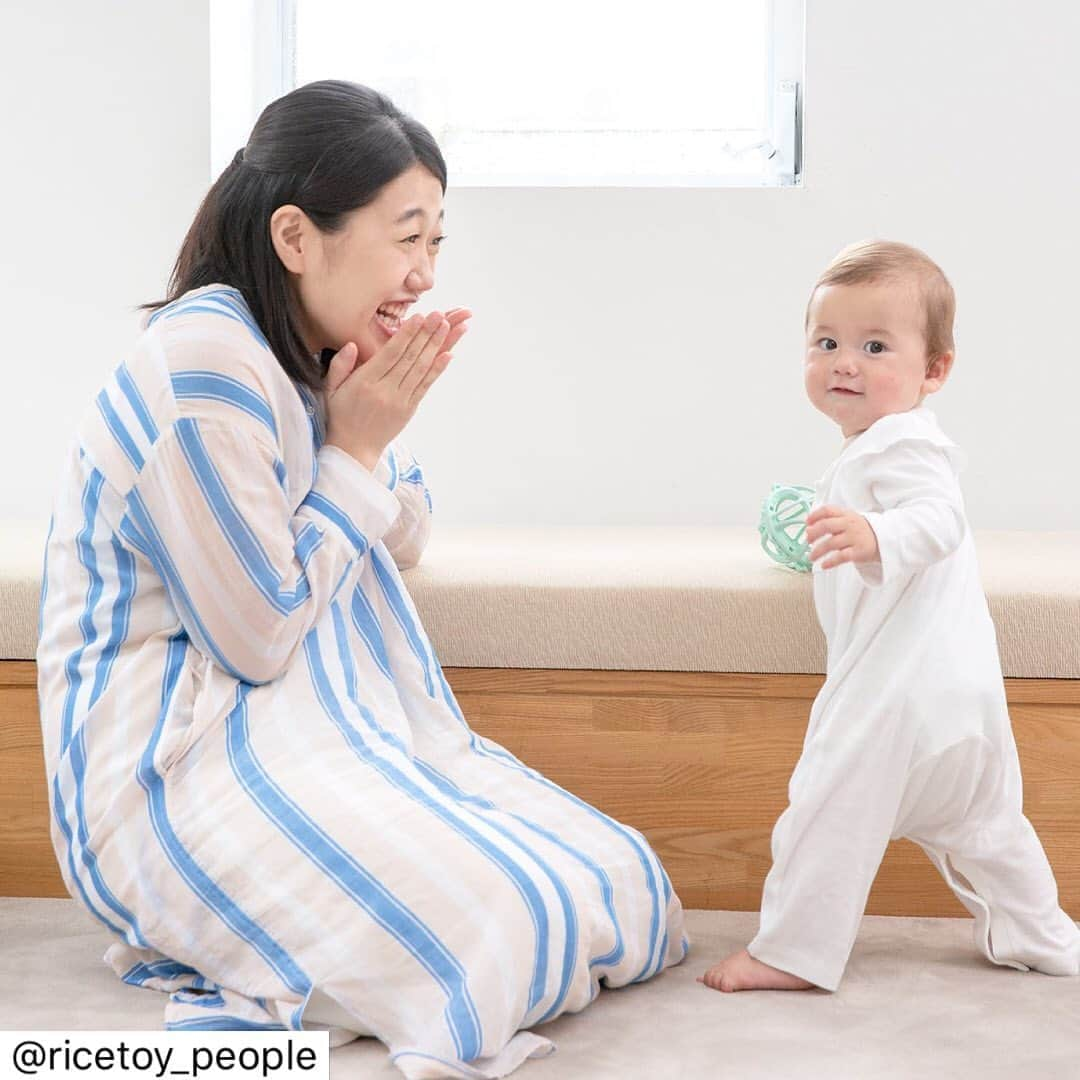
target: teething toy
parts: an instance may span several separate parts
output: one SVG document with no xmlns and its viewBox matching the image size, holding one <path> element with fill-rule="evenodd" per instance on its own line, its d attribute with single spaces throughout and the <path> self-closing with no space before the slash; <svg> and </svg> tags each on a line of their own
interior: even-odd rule
<svg viewBox="0 0 1080 1080">
<path fill-rule="evenodd" d="M 813 568 L 809 558 L 810 545 L 804 540 L 806 529 L 805 521 L 817 492 L 813 488 L 797 485 L 774 484 L 763 503 L 758 528 L 763 550 L 774 560 L 784 566 L 800 572 L 808 572 Z"/>
</svg>

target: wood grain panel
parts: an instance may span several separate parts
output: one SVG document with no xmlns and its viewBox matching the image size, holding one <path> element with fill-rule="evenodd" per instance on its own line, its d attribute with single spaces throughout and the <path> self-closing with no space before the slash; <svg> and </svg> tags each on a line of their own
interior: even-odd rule
<svg viewBox="0 0 1080 1080">
<path fill-rule="evenodd" d="M 609 814 L 640 829 L 654 845 L 686 907 L 756 910 L 769 865 L 771 829 L 786 804 L 787 781 L 800 752 L 810 705 L 822 682 L 821 676 L 653 672 L 541 671 L 502 669 L 447 669 L 446 675 L 471 725 L 558 783 Z M 1025 781 L 1025 804 L 1057 873 L 1063 907 L 1080 919 L 1080 680 L 1005 680 Z M 0 661 L 0 895 L 66 896 L 48 837 L 48 804 L 37 712 L 35 664 Z M 915 844 L 892 843 L 871 892 L 868 910 L 874 914 L 957 915 L 966 914 Z"/>
<path fill-rule="evenodd" d="M 0 665 L 0 896 L 67 896 L 66 890 L 56 864 L 49 835 L 50 812 L 37 703 L 35 665 L 27 662 L 2 661 Z"/>
</svg>

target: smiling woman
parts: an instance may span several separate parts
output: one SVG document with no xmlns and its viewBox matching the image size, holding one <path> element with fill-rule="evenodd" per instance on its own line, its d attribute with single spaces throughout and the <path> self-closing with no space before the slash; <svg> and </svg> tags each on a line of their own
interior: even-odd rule
<svg viewBox="0 0 1080 1080">
<path fill-rule="evenodd" d="M 209 191 L 184 242 L 166 301 L 155 305 L 135 349 L 98 394 L 70 448 L 47 542 L 38 660 L 38 686 L 56 855 L 68 890 L 117 938 L 105 957 L 124 982 L 169 992 L 168 1029 L 330 1028 L 333 1046 L 366 1032 L 381 1039 L 406 1077 L 504 1076 L 525 1059 L 551 1051 L 549 1040 L 525 1030 L 588 1005 L 601 988 L 645 980 L 686 955 L 681 906 L 659 861 L 642 836 L 561 789 L 467 725 L 398 571 L 421 557 L 432 510 L 421 470 L 398 437 L 465 331 L 467 310 L 404 316 L 434 281 L 446 170 L 431 136 L 379 94 L 349 83 L 304 86 L 266 108 L 245 147 Z"/>
<path fill-rule="evenodd" d="M 447 180 L 445 161 L 429 132 L 376 92 L 342 81 L 323 81 L 302 87 L 267 106 L 246 143 L 208 192 L 181 247 L 166 300 L 144 306 L 153 311 L 194 289 L 225 281 L 238 290 L 288 376 L 317 391 L 324 373 L 314 358 L 324 349 L 338 350 L 351 339 L 359 346 L 359 360 L 367 360 L 384 341 L 374 312 L 387 301 L 411 304 L 433 285 L 435 257 L 441 244 L 442 200 Z"/>
</svg>

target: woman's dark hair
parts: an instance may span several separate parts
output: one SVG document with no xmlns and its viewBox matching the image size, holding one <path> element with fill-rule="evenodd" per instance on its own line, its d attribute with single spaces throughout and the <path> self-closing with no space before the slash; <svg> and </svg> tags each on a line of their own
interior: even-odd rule
<svg viewBox="0 0 1080 1080">
<path fill-rule="evenodd" d="M 299 334 L 296 304 L 285 270 L 272 245 L 269 224 L 272 213 L 288 203 L 301 208 L 319 229 L 330 234 L 342 228 L 346 214 L 373 201 L 383 187 L 415 164 L 422 164 L 446 188 L 446 165 L 436 142 L 426 128 L 394 106 L 386 96 L 366 87 L 345 81 L 328 80 L 309 83 L 270 103 L 259 116 L 247 143 L 209 189 L 184 240 L 171 275 L 166 300 L 140 305 L 143 310 L 157 310 L 193 289 L 220 282 L 234 287 L 241 293 L 284 371 L 293 379 L 317 391 L 325 373 L 320 359 L 310 355 Z"/>
</svg>

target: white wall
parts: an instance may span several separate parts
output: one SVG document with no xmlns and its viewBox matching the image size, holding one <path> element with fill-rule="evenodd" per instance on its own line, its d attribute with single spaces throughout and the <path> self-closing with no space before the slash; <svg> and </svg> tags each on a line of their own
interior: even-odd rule
<svg viewBox="0 0 1080 1080">
<path fill-rule="evenodd" d="M 0 31 L 7 46 L 0 70 L 4 167 L 0 174 L 4 250 L 0 263 L 0 301 L 5 332 L 0 405 L 0 516 L 47 520 L 61 462 L 75 424 L 105 379 L 129 351 L 138 325 L 135 306 L 161 297 L 180 243 L 208 183 L 209 139 L 208 3 L 155 0 L 6 0 L 0 11 Z"/>
<path fill-rule="evenodd" d="M 1076 471 L 1080 373 L 1070 316 L 1077 306 L 1079 231 L 1076 207 L 1080 89 L 1070 70 L 1080 41 L 1080 11 L 1068 0 L 908 0 L 901 4 L 808 0 L 805 185 L 801 190 L 453 189 L 447 194 L 447 244 L 431 306 L 465 304 L 476 311 L 473 329 L 410 429 L 443 521 L 454 523 L 654 523 L 751 524 L 772 480 L 814 481 L 837 447 L 837 432 L 804 401 L 801 383 L 801 319 L 808 289 L 821 266 L 847 241 L 875 234 L 921 245 L 945 267 L 958 291 L 958 360 L 952 381 L 934 402 L 946 428 L 972 456 L 965 486 L 972 523 L 983 528 L 1080 529 L 1080 500 L 1071 493 Z M 26 2 L 13 17 L 21 44 L 3 77 L 25 105 L 13 142 L 26 147 L 23 173 L 3 178 L 3 191 L 22 208 L 9 228 L 7 385 L 14 389 L 0 434 L 5 505 L 27 517 L 46 513 L 62 443 L 80 409 L 127 345 L 127 306 L 158 295 L 207 177 L 205 6 L 67 4 L 44 8 Z M 61 11 L 65 29 L 48 27 L 38 11 Z"/>
</svg>

